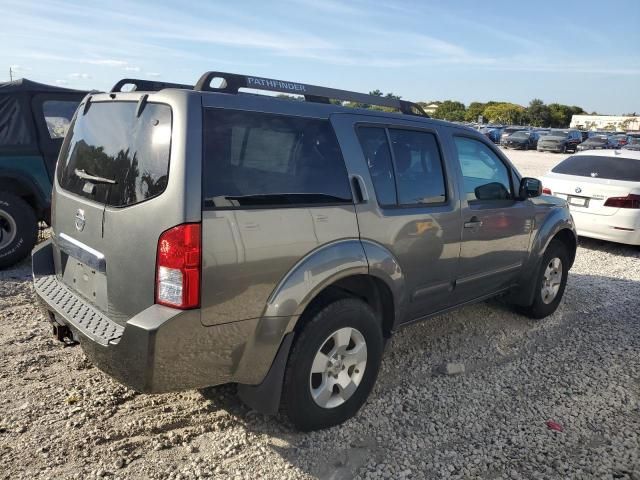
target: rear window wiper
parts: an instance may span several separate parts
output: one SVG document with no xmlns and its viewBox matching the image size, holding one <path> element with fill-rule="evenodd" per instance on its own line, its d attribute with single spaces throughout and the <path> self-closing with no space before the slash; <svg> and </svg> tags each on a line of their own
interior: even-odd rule
<svg viewBox="0 0 640 480">
<path fill-rule="evenodd" d="M 93 183 L 106 184 L 114 185 L 118 183 L 116 180 L 98 176 L 92 174 L 87 172 L 83 169 L 75 169 L 74 172 L 77 177 L 87 180 Z"/>
</svg>

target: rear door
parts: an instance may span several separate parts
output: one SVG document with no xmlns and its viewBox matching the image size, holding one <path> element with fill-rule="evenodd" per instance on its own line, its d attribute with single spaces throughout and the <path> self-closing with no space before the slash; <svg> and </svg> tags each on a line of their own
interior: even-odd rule
<svg viewBox="0 0 640 480">
<path fill-rule="evenodd" d="M 53 233 L 56 250 L 56 272 L 66 284 L 115 320 L 122 323 L 154 303 L 156 249 L 160 233 L 182 222 L 200 220 L 199 201 L 192 209 L 184 195 L 188 169 L 184 159 L 194 157 L 195 175 L 199 175 L 200 131 L 198 123 L 192 123 L 193 133 L 187 133 L 189 99 L 183 93 L 175 92 L 174 96 L 157 94 L 142 107 L 138 101 L 140 94 L 118 94 L 123 99 L 114 101 L 106 94 L 94 97 L 88 108 L 79 112 L 62 147 L 54 191 Z M 197 139 L 193 144 L 197 149 L 191 157 L 184 154 L 188 135 L 195 135 Z M 199 196 L 199 183 L 191 185 L 192 193 Z M 191 120 L 199 121 L 199 114 Z M 201 112 L 197 103 L 195 112 Z"/>
<path fill-rule="evenodd" d="M 510 285 L 519 273 L 527 255 L 531 231 L 533 227 L 534 207 L 530 200 L 520 201 L 516 199 L 516 187 L 512 168 L 489 143 L 475 136 L 471 137 L 461 132 L 453 136 L 453 145 L 458 161 L 460 183 L 459 187 L 463 193 L 462 200 L 462 239 L 456 285 L 457 302 L 462 303 L 494 293 Z"/>
<path fill-rule="evenodd" d="M 406 289 L 406 305 L 403 321 L 409 321 L 439 311 L 453 304 L 452 292 L 460 245 L 460 216 L 455 185 L 444 158 L 439 131 L 422 122 L 414 122 L 368 116 L 336 114 L 332 116 L 343 150 L 347 152 L 350 172 L 361 178 L 369 200 L 356 204 L 361 238 L 380 244 L 393 254 L 404 273 Z"/>
</svg>

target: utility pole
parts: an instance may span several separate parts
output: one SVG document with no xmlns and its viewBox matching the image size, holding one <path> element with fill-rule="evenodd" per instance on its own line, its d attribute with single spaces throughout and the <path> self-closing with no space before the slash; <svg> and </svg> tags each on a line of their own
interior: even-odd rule
<svg viewBox="0 0 640 480">
<path fill-rule="evenodd" d="M 13 76 L 12 67 L 9 67 L 10 79 L 10 81 L 13 81 Z"/>
</svg>

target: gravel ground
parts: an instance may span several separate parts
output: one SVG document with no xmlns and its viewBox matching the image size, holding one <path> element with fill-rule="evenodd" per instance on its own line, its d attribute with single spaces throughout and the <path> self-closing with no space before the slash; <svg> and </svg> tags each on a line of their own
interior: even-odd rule
<svg viewBox="0 0 640 480">
<path fill-rule="evenodd" d="M 0 420 L 0 478 L 240 478 L 309 478 L 336 479 L 365 478 L 640 478 L 640 249 L 582 238 L 563 302 L 556 314 L 538 322 L 523 318 L 498 301 L 479 304 L 401 330 L 388 347 L 375 390 L 359 415 L 342 426 L 308 434 L 297 433 L 280 417 L 266 417 L 249 410 L 238 401 L 232 386 L 156 396 L 142 395 L 121 386 L 89 364 L 78 347 L 66 348 L 52 339 L 50 329 L 35 305 L 27 260 L 16 268 L 0 272 L 0 403 L 4 414 Z M 511 151 L 507 152 L 525 175 L 541 175 L 563 156 Z M 448 362 L 464 365 L 464 374 L 442 375 L 439 367 Z M 563 432 L 549 429 L 547 421 L 557 422 Z"/>
</svg>

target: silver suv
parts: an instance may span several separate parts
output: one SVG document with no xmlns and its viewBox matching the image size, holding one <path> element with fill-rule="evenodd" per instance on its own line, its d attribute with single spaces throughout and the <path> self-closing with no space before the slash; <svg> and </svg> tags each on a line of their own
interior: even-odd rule
<svg viewBox="0 0 640 480">
<path fill-rule="evenodd" d="M 411 102 L 276 80 L 209 71 L 194 87 L 133 80 L 122 81 L 109 93 L 88 95 L 79 107 L 60 154 L 55 177 L 52 238 L 33 250 L 34 288 L 48 312 L 55 336 L 67 343 L 79 342 L 94 364 L 123 383 L 141 392 L 161 392 L 235 383 L 245 403 L 266 414 L 283 409 L 297 428 L 307 431 L 340 423 L 357 413 L 373 387 L 387 339 L 401 327 L 461 306 L 502 294 L 525 313 L 538 319 L 556 311 L 576 252 L 576 232 L 565 201 L 541 194 L 540 181 L 523 177 L 488 139 L 467 127 L 430 119 Z M 343 107 L 330 99 L 396 108 L 400 113 Z M 302 102 L 240 91 L 247 88 L 302 95 Z M 121 92 L 126 82 L 135 85 L 135 91 Z"/>
</svg>

